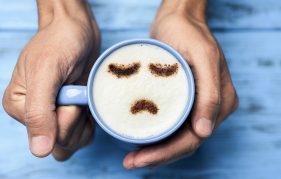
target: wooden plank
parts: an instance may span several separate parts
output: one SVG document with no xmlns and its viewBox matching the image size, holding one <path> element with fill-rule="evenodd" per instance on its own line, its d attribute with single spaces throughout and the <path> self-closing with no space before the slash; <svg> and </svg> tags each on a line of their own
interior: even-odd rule
<svg viewBox="0 0 281 179">
<path fill-rule="evenodd" d="M 143 178 L 147 179 L 160 178 L 264 178 L 279 178 L 281 168 L 279 164 L 281 159 L 281 128 L 280 124 L 281 74 L 281 52 L 278 48 L 281 40 L 281 32 L 221 32 L 215 34 L 225 52 L 236 88 L 240 97 L 240 109 L 226 121 L 215 133 L 212 137 L 205 142 L 194 156 L 156 170 L 142 169 L 128 172 L 121 167 L 122 160 L 126 153 L 111 143 L 109 138 L 99 130 L 94 144 L 80 151 L 69 160 L 63 163 L 57 162 L 51 157 L 40 159 L 35 158 L 29 153 L 26 132 L 23 126 L 10 119 L 0 106 L 0 148 L 0 178 L 7 178 L 123 178 Z M 8 82 L 19 52 L 34 32 L 13 32 L 0 32 L 0 97 Z M 102 50 L 115 43 L 125 39 L 140 37 L 147 37 L 147 31 L 112 31 L 103 31 Z"/>
<path fill-rule="evenodd" d="M 281 14 L 281 1 L 271 0 L 262 1 L 260 0 L 235 0 L 237 1 L 229 0 L 215 0 L 209 2 L 208 14 L 210 26 L 214 29 L 222 30 L 233 29 L 281 29 L 281 24 L 279 18 Z M 137 0 L 112 0 L 108 1 L 100 0 L 90 0 L 91 5 L 101 29 L 147 29 L 152 21 L 156 11 L 156 8 L 160 5 L 161 0 L 142 1 L 141 3 Z M 0 29 L 36 29 L 37 27 L 36 3 L 32 0 L 14 0 L 12 1 L 0 0 Z"/>
</svg>

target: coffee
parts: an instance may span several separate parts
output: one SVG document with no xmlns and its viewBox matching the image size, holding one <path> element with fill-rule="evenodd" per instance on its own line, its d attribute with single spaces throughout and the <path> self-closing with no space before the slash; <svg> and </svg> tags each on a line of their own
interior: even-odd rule
<svg viewBox="0 0 281 179">
<path fill-rule="evenodd" d="M 130 139 L 147 139 L 159 136 L 167 131 L 177 124 L 184 112 L 189 99 L 189 89 L 187 76 L 182 65 L 171 53 L 164 49 L 155 45 L 143 43 L 131 44 L 118 48 L 107 56 L 100 65 L 93 79 L 93 98 L 94 106 L 101 121 L 110 129 L 117 134 Z"/>
</svg>

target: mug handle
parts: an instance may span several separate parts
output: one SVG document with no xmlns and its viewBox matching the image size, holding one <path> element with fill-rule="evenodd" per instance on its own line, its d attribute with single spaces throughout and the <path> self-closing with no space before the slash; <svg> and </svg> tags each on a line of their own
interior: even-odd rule
<svg viewBox="0 0 281 179">
<path fill-rule="evenodd" d="M 86 105 L 88 104 L 87 91 L 87 86 L 73 85 L 65 85 L 67 86 L 63 86 L 58 93 L 57 99 L 56 103 L 58 104 L 56 105 Z"/>
</svg>

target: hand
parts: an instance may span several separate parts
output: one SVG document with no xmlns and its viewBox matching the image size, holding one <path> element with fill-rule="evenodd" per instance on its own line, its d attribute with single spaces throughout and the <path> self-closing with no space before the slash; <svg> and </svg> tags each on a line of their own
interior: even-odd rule
<svg viewBox="0 0 281 179">
<path fill-rule="evenodd" d="M 13 72 L 12 78 L 4 94 L 3 101 L 3 105 L 8 114 L 26 126 L 28 133 L 30 150 L 35 156 L 42 157 L 46 156 L 52 153 L 57 160 L 65 160 L 71 156 L 77 149 L 86 145 L 91 141 L 94 131 L 94 125 L 89 116 L 86 108 L 75 106 L 66 106 L 56 107 L 55 102 L 58 91 L 62 85 L 69 84 L 86 84 L 88 74 L 99 52 L 99 31 L 87 5 L 84 1 L 64 1 L 42 1 L 38 0 L 39 18 L 39 29 L 35 36 L 31 39 L 22 51 Z"/>
<path fill-rule="evenodd" d="M 155 166 L 171 162 L 192 154 L 198 148 L 200 144 L 205 138 L 210 136 L 213 130 L 231 113 L 237 108 L 238 100 L 223 53 L 221 49 L 211 33 L 204 18 L 204 13 L 201 14 L 197 12 L 204 11 L 203 1 L 180 1 L 183 2 L 193 2 L 193 9 L 202 9 L 193 14 L 193 10 L 188 10 L 184 7 L 178 4 L 179 1 L 167 1 L 162 3 L 151 29 L 151 37 L 164 42 L 168 44 L 180 52 L 187 61 L 191 68 L 194 75 L 196 87 L 196 93 L 195 102 L 191 114 L 182 128 L 170 139 L 162 143 L 150 146 L 134 152 L 129 153 L 125 158 L 123 163 L 124 167 L 128 169 L 149 166 Z"/>
</svg>

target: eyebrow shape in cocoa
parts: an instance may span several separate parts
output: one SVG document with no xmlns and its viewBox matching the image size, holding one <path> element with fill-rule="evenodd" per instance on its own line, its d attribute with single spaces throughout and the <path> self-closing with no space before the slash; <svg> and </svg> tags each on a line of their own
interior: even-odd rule
<svg viewBox="0 0 281 179">
<path fill-rule="evenodd" d="M 114 75 L 119 78 L 126 77 L 128 77 L 134 74 L 138 73 L 139 70 L 141 65 L 140 64 L 139 62 L 135 62 L 137 63 L 133 63 L 126 65 L 122 64 L 112 63 L 108 65 L 108 72 L 113 74 Z"/>
<path fill-rule="evenodd" d="M 131 106 L 130 110 L 132 114 L 136 114 L 141 112 L 146 111 L 154 115 L 157 114 L 158 110 L 158 108 L 156 104 L 152 101 L 147 99 L 140 99 L 136 101 L 131 105 Z"/>
<path fill-rule="evenodd" d="M 164 77 L 168 77 L 177 73 L 178 71 L 178 64 L 176 63 L 171 65 L 169 64 L 163 64 L 165 65 L 158 63 L 150 63 L 149 66 L 148 66 L 151 73 L 156 76 Z"/>
</svg>

